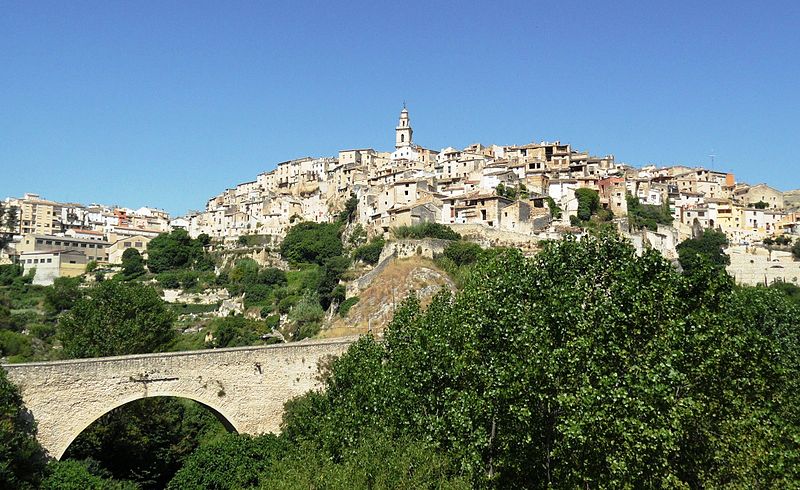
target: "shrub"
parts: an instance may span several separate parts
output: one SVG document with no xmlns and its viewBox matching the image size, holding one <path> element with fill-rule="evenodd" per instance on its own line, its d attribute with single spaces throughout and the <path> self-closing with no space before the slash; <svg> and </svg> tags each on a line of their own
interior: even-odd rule
<svg viewBox="0 0 800 490">
<path fill-rule="evenodd" d="M 380 237 L 374 237 L 369 243 L 357 248 L 353 253 L 353 260 L 359 260 L 368 264 L 374 265 L 378 263 L 381 254 L 385 245 L 385 240 Z"/>
<path fill-rule="evenodd" d="M 428 237 L 449 240 L 457 240 L 462 239 L 460 235 L 447 226 L 439 223 L 426 222 L 415 225 L 397 227 L 392 230 L 395 237 L 400 238 L 408 238 L 419 239 Z"/>
<path fill-rule="evenodd" d="M 449 244 L 444 250 L 443 255 L 452 260 L 456 265 L 461 266 L 474 263 L 480 256 L 482 252 L 482 248 L 477 244 L 470 242 L 459 241 Z"/>
<path fill-rule="evenodd" d="M 349 311 L 354 305 L 358 303 L 359 299 L 358 295 L 353 297 L 348 298 L 342 302 L 339 306 L 338 310 L 338 314 L 343 317 L 346 317 Z"/>
<path fill-rule="evenodd" d="M 301 222 L 290 229 L 280 246 L 280 252 L 283 257 L 293 263 L 315 263 L 321 265 L 328 259 L 342 254 L 343 248 L 340 236 L 342 229 L 341 223 L 325 223 Z"/>
</svg>

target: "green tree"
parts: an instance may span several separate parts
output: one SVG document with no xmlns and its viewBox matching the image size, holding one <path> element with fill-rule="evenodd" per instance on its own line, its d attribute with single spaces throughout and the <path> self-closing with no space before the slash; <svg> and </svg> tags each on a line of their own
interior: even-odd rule
<svg viewBox="0 0 800 490">
<path fill-rule="evenodd" d="M 64 460 L 50 462 L 48 466 L 47 477 L 41 482 L 40 490 L 135 490 L 140 487 L 131 481 L 116 481 L 106 475 L 104 471 L 88 461 Z"/>
<path fill-rule="evenodd" d="M 147 267 L 153 274 L 181 268 L 195 268 L 201 270 L 209 270 L 210 266 L 213 270 L 213 264 L 205 254 L 203 248 L 207 241 L 207 237 L 195 239 L 191 239 L 186 231 L 182 229 L 176 229 L 169 233 L 162 233 L 150 241 L 147 246 L 148 256 Z"/>
<path fill-rule="evenodd" d="M 348 244 L 357 247 L 363 245 L 367 240 L 367 234 L 365 230 L 362 225 L 359 223 L 354 226 L 348 238 Z"/>
<path fill-rule="evenodd" d="M 461 266 L 471 264 L 478 260 L 484 250 L 479 245 L 471 242 L 457 241 L 449 244 L 444 250 L 443 255 L 453 261 L 457 266 Z"/>
<path fill-rule="evenodd" d="M 22 398 L 17 388 L 8 379 L 5 371 L 0 365 L 0 487 L 22 489 L 35 488 L 42 475 L 44 468 L 45 460 L 44 453 L 35 438 L 36 426 L 23 404 Z"/>
<path fill-rule="evenodd" d="M 666 202 L 661 206 L 642 204 L 638 198 L 627 192 L 626 196 L 628 220 L 632 228 L 637 229 L 648 229 L 653 231 L 657 230 L 658 224 L 671 225 L 673 221 L 673 217 L 669 210 L 669 206 Z"/>
<path fill-rule="evenodd" d="M 381 345 L 367 337 L 354 344 L 345 355 L 334 362 L 325 378 L 326 392 L 310 394 L 288 407 L 283 430 L 291 442 L 320 448 L 335 461 L 345 458 L 376 431 L 396 440 L 429 441 L 453 457 L 475 485 L 504 488 L 653 487 L 790 486 L 800 477 L 800 454 L 795 450 L 800 424 L 796 409 L 799 373 L 797 329 L 800 311 L 778 292 L 760 288 L 738 289 L 723 271 L 700 263 L 690 276 L 679 274 L 658 252 L 648 251 L 638 257 L 630 244 L 620 237 L 612 235 L 549 243 L 537 256 L 527 260 L 516 250 L 489 255 L 478 262 L 462 290 L 454 297 L 442 292 L 424 312 L 413 298 L 399 307 Z"/>
<path fill-rule="evenodd" d="M 558 205 L 555 202 L 553 198 L 548 196 L 546 199 L 546 202 L 550 211 L 551 215 L 553 219 L 560 219 L 562 215 L 562 211 Z"/>
<path fill-rule="evenodd" d="M 167 488 L 179 490 L 198 489 L 234 490 L 258 487 L 260 481 L 269 470 L 273 460 L 281 458 L 286 450 L 285 442 L 273 435 L 265 435 L 254 437 L 246 435 L 230 434 L 211 443 L 202 446 L 189 457 L 184 465 L 170 482 Z"/>
<path fill-rule="evenodd" d="M 151 287 L 138 283 L 121 283 L 113 281 L 103 281 L 88 292 L 87 296 L 78 301 L 69 312 L 59 319 L 58 336 L 62 343 L 64 353 L 69 357 L 94 357 L 155 352 L 163 349 L 173 339 L 175 332 L 172 327 L 173 315 L 166 307 L 157 292 Z"/>
<path fill-rule="evenodd" d="M 227 434 L 227 430 L 208 409 L 193 401 L 166 397 L 156 397 L 137 400 L 117 408 L 102 416 L 79 435 L 70 445 L 62 459 L 82 460 L 89 459 L 95 460 L 108 474 L 100 474 L 95 469 L 92 473 L 121 480 L 129 480 L 146 489 L 164 488 L 183 464 L 187 457 L 203 443 L 211 442 Z"/>
<path fill-rule="evenodd" d="M 798 239 L 797 239 L 792 247 L 791 251 L 794 258 L 796 259 L 800 259 L 800 238 Z"/>
<path fill-rule="evenodd" d="M 295 263 L 315 263 L 321 265 L 329 258 L 342 255 L 343 249 L 341 238 L 342 227 L 340 223 L 325 223 L 301 222 L 291 228 L 281 243 L 280 252 L 285 259 Z"/>
<path fill-rule="evenodd" d="M 575 196 L 578 202 L 577 218 L 583 221 L 588 221 L 592 215 L 596 213 L 600 206 L 599 195 L 597 191 L 589 188 L 580 188 L 575 191 Z"/>
<path fill-rule="evenodd" d="M 139 251 L 134 248 L 127 248 L 122 255 L 122 264 L 123 274 L 127 280 L 140 276 L 145 272 L 143 259 Z"/>
<path fill-rule="evenodd" d="M 56 315 L 73 307 L 75 303 L 83 297 L 84 291 L 80 288 L 81 282 L 81 277 L 76 277 L 72 278 L 68 277 L 60 277 L 55 279 L 52 285 L 44 289 L 44 302 L 45 310 L 51 315 Z"/>
<path fill-rule="evenodd" d="M 698 267 L 699 261 L 707 261 L 717 268 L 724 269 L 730 262 L 729 256 L 725 254 L 723 249 L 728 243 L 726 235 L 724 233 L 708 229 L 702 232 L 701 235 L 695 238 L 685 240 L 676 246 L 679 257 L 679 261 L 682 267 L 685 271 L 689 272 Z"/>
<path fill-rule="evenodd" d="M 339 213 L 338 221 L 343 223 L 347 223 L 351 222 L 356 214 L 357 209 L 358 205 L 358 199 L 353 193 L 346 202 L 344 209 Z"/>
<path fill-rule="evenodd" d="M 749 204 L 752 208 L 759 209 L 767 209 L 769 206 L 769 204 L 763 201 L 759 201 L 757 202 Z"/>
<path fill-rule="evenodd" d="M 352 255 L 354 260 L 358 260 L 371 265 L 375 265 L 378 263 L 381 254 L 385 245 L 385 241 L 380 235 L 372 238 L 369 243 L 361 246 L 354 250 Z"/>
</svg>

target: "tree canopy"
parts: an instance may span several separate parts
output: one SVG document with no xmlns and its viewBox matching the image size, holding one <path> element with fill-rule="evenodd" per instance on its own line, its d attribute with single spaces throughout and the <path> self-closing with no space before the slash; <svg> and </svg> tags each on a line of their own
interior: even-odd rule
<svg viewBox="0 0 800 490">
<path fill-rule="evenodd" d="M 63 345 L 64 353 L 69 357 L 93 357 L 156 352 L 163 349 L 173 338 L 175 333 L 172 327 L 173 315 L 165 306 L 157 292 L 151 287 L 138 283 L 122 283 L 114 281 L 103 281 L 94 287 L 81 299 L 76 303 L 70 311 L 60 318 L 58 326 L 58 335 Z"/>
<path fill-rule="evenodd" d="M 280 247 L 280 253 L 286 259 L 295 263 L 315 263 L 321 265 L 329 258 L 342 255 L 343 247 L 341 240 L 342 227 L 341 223 L 324 223 L 302 222 L 293 226 L 287 233 Z"/>
<path fill-rule="evenodd" d="M 5 370 L 0 366 L 0 488 L 9 488 L 24 489 L 35 488 L 43 472 L 45 460 L 44 453 L 35 438 L 36 427 L 34 423 L 26 413 L 19 390 L 8 380 Z"/>
<path fill-rule="evenodd" d="M 202 235 L 196 239 L 191 239 L 185 229 L 176 229 L 169 233 L 163 233 L 152 239 L 147 246 L 148 255 L 147 266 L 150 271 L 157 274 L 166 271 L 185 268 L 195 268 L 201 270 L 206 270 L 213 268 L 213 264 L 204 255 L 203 246 L 208 243 L 208 235 Z"/>
<path fill-rule="evenodd" d="M 698 237 L 685 240 L 676 246 L 679 257 L 679 262 L 684 270 L 690 271 L 698 267 L 700 262 L 707 261 L 717 268 L 724 269 L 730 262 L 730 257 L 724 253 L 723 249 L 728 243 L 727 237 L 722 232 L 709 229 L 704 231 Z"/>
<path fill-rule="evenodd" d="M 736 288 L 725 273 L 706 264 L 683 276 L 653 250 L 637 258 L 631 245 L 619 237 L 587 238 L 550 243 L 536 256 L 527 260 L 516 250 L 481 258 L 458 295 L 440 294 L 424 312 L 413 298 L 399 308 L 382 344 L 363 338 L 331 366 L 324 393 L 312 393 L 288 406 L 283 434 L 295 443 L 309 444 L 338 461 L 377 431 L 395 440 L 406 437 L 431 444 L 451 457 L 476 486 L 488 485 L 506 488 L 653 487 L 786 486 L 800 478 L 800 458 L 795 445 L 800 436 L 798 331 L 800 312 L 781 292 L 764 288 Z"/>
</svg>

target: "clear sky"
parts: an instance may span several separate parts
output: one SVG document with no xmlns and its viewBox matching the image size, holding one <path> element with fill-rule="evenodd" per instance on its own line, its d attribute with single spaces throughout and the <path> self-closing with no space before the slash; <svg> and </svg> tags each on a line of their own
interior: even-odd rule
<svg viewBox="0 0 800 490">
<path fill-rule="evenodd" d="M 766 182 L 783 190 L 799 188 L 800 84 L 800 2 L 711 1 L 521 2 L 351 1 L 339 2 L 5 1 L 0 6 L 0 197 L 35 192 L 54 200 L 162 207 L 175 214 L 203 207 L 208 198 L 285 160 L 305 156 L 336 156 L 339 149 L 357 147 L 393 150 L 393 129 L 404 99 L 408 103 L 416 143 L 435 149 L 474 143 L 514 144 L 557 139 L 597 155 L 611 153 L 626 163 L 710 165 L 710 153 L 716 154 L 715 169 L 733 171 L 739 181 Z"/>
</svg>

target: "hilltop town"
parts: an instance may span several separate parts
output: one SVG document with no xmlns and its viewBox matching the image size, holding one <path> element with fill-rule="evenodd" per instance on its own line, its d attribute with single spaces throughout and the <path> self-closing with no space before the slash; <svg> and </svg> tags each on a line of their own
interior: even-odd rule
<svg viewBox="0 0 800 490">
<path fill-rule="evenodd" d="M 506 146 L 474 144 L 462 149 L 448 147 L 437 151 L 416 144 L 409 111 L 404 107 L 394 130 L 394 152 L 384 152 L 369 148 L 341 150 L 337 157 L 303 158 L 278 163 L 274 170 L 258 174 L 254 180 L 234 186 L 207 200 L 204 211 L 173 218 L 162 210 L 145 207 L 137 209 L 49 201 L 34 193 L 2 202 L 5 247 L 0 260 L 36 266 L 44 284 L 58 276 L 83 270 L 88 262 L 119 264 L 124 250 L 133 247 L 145 255 L 150 239 L 175 229 L 185 229 L 192 238 L 207 234 L 219 246 L 234 244 L 251 235 L 265 237 L 267 242 L 278 243 L 295 223 L 306 221 L 321 223 L 333 221 L 349 199 L 358 200 L 352 222 L 362 225 L 368 237 L 387 236 L 395 228 L 433 222 L 445 225 L 481 244 L 515 246 L 526 250 L 538 241 L 602 226 L 627 234 L 638 248 L 653 247 L 674 259 L 676 244 L 711 228 L 727 235 L 731 257 L 736 257 L 729 270 L 738 280 L 750 283 L 776 279 L 797 282 L 798 271 L 788 252 L 759 250 L 755 245 L 791 242 L 800 231 L 800 220 L 795 193 L 785 193 L 765 184 L 738 183 L 732 173 L 699 167 L 647 165 L 639 169 L 616 161 L 614 155 L 595 156 L 558 141 Z"/>
</svg>

